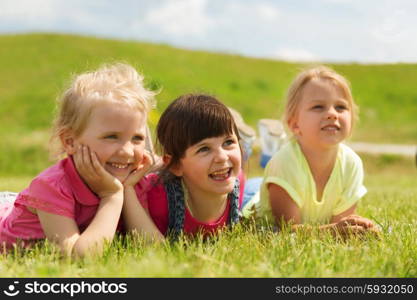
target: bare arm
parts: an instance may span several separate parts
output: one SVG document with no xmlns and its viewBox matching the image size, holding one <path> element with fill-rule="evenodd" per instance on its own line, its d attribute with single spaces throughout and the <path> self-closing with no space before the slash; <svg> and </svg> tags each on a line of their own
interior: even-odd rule
<svg viewBox="0 0 417 300">
<path fill-rule="evenodd" d="M 287 192 L 282 187 L 272 183 L 271 182 L 268 186 L 269 195 L 272 213 L 273 214 L 278 225 L 282 225 L 282 222 L 289 223 L 291 224 L 292 230 L 312 230 L 313 226 L 301 224 L 301 216 L 299 207 Z M 353 204 L 353 206 L 340 214 L 333 216 L 329 224 L 325 224 L 313 228 L 317 228 L 321 231 L 329 231 L 334 234 L 340 234 L 344 236 L 351 234 L 362 234 L 369 230 L 374 231 L 373 222 L 367 219 L 359 216 L 353 215 L 357 206 Z"/>
<path fill-rule="evenodd" d="M 125 197 L 122 212 L 125 227 L 127 231 L 135 232 L 140 234 L 151 240 L 163 240 L 164 237 L 156 226 L 153 222 L 150 217 L 140 203 L 137 197 L 136 192 L 133 187 L 128 187 L 130 188 L 125 188 Z"/>
<path fill-rule="evenodd" d="M 68 255 L 83 256 L 95 254 L 100 254 L 106 241 L 111 242 L 114 236 L 117 226 L 120 214 L 123 198 L 123 192 L 101 199 L 99 207 L 93 220 L 81 235 L 77 225 L 73 219 L 39 210 L 37 212 L 39 218 L 46 237 L 57 244 L 60 248 L 62 253 Z"/>
<path fill-rule="evenodd" d="M 152 240 L 163 240 L 164 237 L 154 223 L 139 201 L 134 187 L 137 183 L 151 167 L 151 160 L 148 154 L 145 154 L 143 162 L 134 173 L 130 174 L 123 184 L 124 186 L 124 202 L 122 212 L 123 219 L 126 230 L 138 233 Z"/>
<path fill-rule="evenodd" d="M 100 254 L 106 241 L 112 241 L 119 221 L 123 203 L 123 186 L 121 182 L 104 170 L 94 153 L 90 153 L 88 147 L 84 146 L 78 149 L 74 155 L 74 163 L 79 174 L 100 199 L 100 203 L 96 213 L 93 219 L 86 229 L 81 234 L 75 221 L 66 217 L 53 214 L 40 210 L 37 211 L 41 224 L 47 238 L 57 243 L 63 253 L 84 256 L 88 254 Z"/>
<path fill-rule="evenodd" d="M 301 215 L 299 207 L 297 205 L 287 192 L 287 191 L 280 186 L 272 183 L 267 186 L 269 193 L 269 199 L 271 207 L 272 213 L 278 225 L 281 225 L 283 221 L 287 223 L 297 224 L 301 224 Z"/>
</svg>

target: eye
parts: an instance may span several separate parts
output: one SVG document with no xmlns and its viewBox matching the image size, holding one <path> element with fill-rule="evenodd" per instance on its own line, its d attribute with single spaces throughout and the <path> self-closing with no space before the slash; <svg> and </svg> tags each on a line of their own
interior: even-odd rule
<svg viewBox="0 0 417 300">
<path fill-rule="evenodd" d="M 202 153 L 207 152 L 211 149 L 210 148 L 206 146 L 202 146 L 204 147 L 201 147 L 198 149 L 196 153 Z"/>
<path fill-rule="evenodd" d="M 222 144 L 227 147 L 228 146 L 230 146 L 236 143 L 237 142 L 233 139 L 232 138 L 228 139 Z"/>
<path fill-rule="evenodd" d="M 134 142 L 139 143 L 143 141 L 144 140 L 144 136 L 140 135 L 135 135 L 132 139 Z"/>
<path fill-rule="evenodd" d="M 310 109 L 315 110 L 319 110 L 323 109 L 323 105 L 315 105 Z"/>
<path fill-rule="evenodd" d="M 348 107 L 345 105 L 337 105 L 336 108 L 337 111 L 341 111 L 348 110 Z"/>
<path fill-rule="evenodd" d="M 107 139 L 117 139 L 117 135 L 113 134 L 109 135 L 108 135 L 103 138 Z"/>
</svg>

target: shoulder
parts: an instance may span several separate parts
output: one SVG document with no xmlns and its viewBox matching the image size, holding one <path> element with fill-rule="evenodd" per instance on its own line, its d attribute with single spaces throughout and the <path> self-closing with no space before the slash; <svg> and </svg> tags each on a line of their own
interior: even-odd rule
<svg viewBox="0 0 417 300">
<path fill-rule="evenodd" d="M 340 144 L 339 157 L 341 164 L 342 169 L 347 172 L 352 170 L 359 169 L 363 169 L 363 164 L 361 159 L 359 155 L 352 149 L 348 146 L 344 144 Z"/>
<path fill-rule="evenodd" d="M 73 217 L 73 208 L 75 200 L 69 183 L 65 174 L 65 160 L 63 160 L 43 171 L 36 177 L 32 181 L 27 189 L 20 193 L 16 201 L 18 203 L 38 209 L 40 209 L 52 213 Z"/>
<path fill-rule="evenodd" d="M 299 146 L 295 139 L 291 139 L 281 147 L 278 152 L 273 155 L 271 159 L 268 163 L 266 167 L 264 172 L 264 176 L 272 175 L 270 176 L 281 174 L 283 175 L 289 173 L 299 173 L 302 168 L 303 155 Z"/>
<path fill-rule="evenodd" d="M 295 155 L 296 152 L 298 147 L 298 144 L 294 138 L 290 138 L 292 139 L 287 140 L 283 145 L 273 156 L 273 158 L 284 158 L 288 156 Z"/>
<path fill-rule="evenodd" d="M 70 186 L 67 180 L 67 177 L 65 171 L 65 161 L 61 161 L 48 168 L 42 172 L 36 177 L 32 180 L 28 189 L 32 193 L 36 194 L 41 193 L 48 191 L 54 191 L 58 193 L 71 194 L 70 190 Z"/>
<path fill-rule="evenodd" d="M 35 177 L 34 180 L 47 180 L 52 182 L 53 181 L 58 181 L 65 177 L 65 167 L 67 159 L 58 162 L 44 170 Z"/>
<path fill-rule="evenodd" d="M 288 159 L 290 162 L 294 162 L 294 160 L 299 160 L 302 153 L 297 141 L 293 138 L 289 140 L 272 156 L 271 161 L 272 162 L 288 163 Z"/>
</svg>

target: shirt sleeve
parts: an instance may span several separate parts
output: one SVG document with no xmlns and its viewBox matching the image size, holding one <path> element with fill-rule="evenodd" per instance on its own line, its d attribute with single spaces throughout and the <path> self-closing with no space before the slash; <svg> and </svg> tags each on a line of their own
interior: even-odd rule
<svg viewBox="0 0 417 300">
<path fill-rule="evenodd" d="M 151 173 L 144 177 L 135 187 L 138 198 L 139 201 L 149 214 L 152 220 L 162 234 L 166 234 L 168 226 L 168 204 L 167 197 L 164 186 L 161 181 L 158 175 L 154 173 Z"/>
<path fill-rule="evenodd" d="M 302 197 L 299 192 L 299 188 L 303 185 L 303 176 L 299 175 L 303 173 L 298 172 L 299 165 L 296 157 L 287 151 L 288 148 L 283 151 L 278 152 L 271 160 L 268 165 L 265 171 L 264 176 L 264 183 L 266 191 L 267 189 L 267 185 L 270 183 L 276 184 L 285 190 L 296 204 L 298 207 L 302 207 L 303 203 Z"/>
<path fill-rule="evenodd" d="M 56 180 L 49 178 L 38 177 L 32 181 L 26 193 L 25 193 L 16 201 L 21 204 L 50 213 L 65 216 L 74 219 L 75 217 L 75 201 L 71 192 L 67 188 L 69 185 L 65 183 L 65 179 L 61 178 Z"/>
<path fill-rule="evenodd" d="M 344 183 L 343 192 L 339 203 L 335 207 L 333 211 L 333 215 L 337 215 L 345 211 L 351 207 L 361 199 L 367 192 L 367 190 L 363 184 L 364 176 L 363 164 L 359 156 L 351 150 L 349 150 L 348 155 L 345 162 L 343 178 Z"/>
<path fill-rule="evenodd" d="M 136 184 L 135 189 L 137 197 L 141 205 L 148 211 L 149 204 L 148 203 L 148 193 L 151 189 L 154 182 L 153 174 L 149 174 L 144 177 Z"/>
</svg>

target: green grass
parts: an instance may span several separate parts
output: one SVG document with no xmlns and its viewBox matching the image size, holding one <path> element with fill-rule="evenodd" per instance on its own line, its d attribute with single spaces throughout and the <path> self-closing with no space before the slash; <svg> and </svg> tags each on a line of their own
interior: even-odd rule
<svg viewBox="0 0 417 300">
<path fill-rule="evenodd" d="M 31 250 L 16 249 L 13 253 L 0 255 L 0 272 L 2 277 L 417 277 L 417 250 L 415 236 L 417 203 L 416 168 L 412 159 L 393 156 L 369 156 L 363 156 L 366 173 L 365 183 L 369 192 L 359 206 L 358 213 L 377 221 L 384 229 L 381 239 L 368 238 L 364 240 L 353 239 L 346 242 L 335 241 L 330 236 L 320 237 L 310 235 L 283 233 L 279 234 L 250 222 L 239 226 L 232 232 L 224 232 L 216 239 L 204 242 L 198 239 L 174 245 L 166 244 L 147 245 L 129 236 L 125 239 L 118 238 L 101 257 L 78 260 L 61 259 L 52 245 L 43 242 Z M 0 36 L 0 125 L 0 190 L 20 191 L 28 185 L 33 177 L 52 163 L 47 156 L 49 130 L 54 108 L 54 100 L 69 82 L 71 74 L 93 69 L 106 62 L 123 61 L 130 63 L 144 73 L 149 87 L 163 90 L 158 96 L 158 108 L 151 114 L 150 125 L 154 127 L 162 110 L 178 95 L 189 92 L 206 92 L 216 95 L 226 103 L 240 111 L 248 123 L 255 127 L 258 118 L 277 118 L 282 110 L 282 102 L 288 85 L 303 65 L 206 52 L 181 50 L 162 45 L 50 34 Z M 398 64 L 394 65 L 332 65 L 335 69 L 345 75 L 351 81 L 354 95 L 361 108 L 361 118 L 352 139 L 367 142 L 415 143 L 417 139 L 417 128 L 415 124 L 417 93 L 417 65 Z M 249 177 L 263 175 L 258 163 L 258 149 L 246 169 Z"/>
<path fill-rule="evenodd" d="M 319 238 L 314 235 L 298 235 L 287 233 L 278 234 L 268 230 L 254 230 L 254 225 L 239 226 L 231 232 L 224 232 L 215 239 L 208 241 L 197 239 L 192 241 L 184 240 L 177 244 L 146 245 L 140 240 L 135 240 L 129 237 L 127 241 L 118 238 L 102 257 L 74 260 L 59 258 L 55 249 L 49 245 L 39 244 L 37 248 L 27 251 L 17 251 L 6 258 L 0 259 L 0 268 L 4 277 L 212 277 L 413 277 L 417 276 L 416 259 L 416 247 L 413 243 L 413 231 L 410 225 L 394 223 L 392 233 L 385 232 L 380 240 L 369 238 L 365 240 L 353 239 L 346 242 L 336 242 L 329 236 Z"/>
<path fill-rule="evenodd" d="M 55 248 L 51 244 L 40 242 L 35 249 L 26 250 L 18 249 L 7 255 L 0 256 L 0 270 L 3 277 L 247 277 L 417 277 L 417 246 L 415 238 L 417 200 L 416 202 L 417 188 L 415 181 L 417 171 L 412 160 L 407 158 L 363 155 L 365 167 L 367 171 L 365 183 L 368 189 L 368 193 L 359 205 L 358 213 L 374 220 L 384 229 L 380 240 L 370 236 L 363 240 L 354 238 L 344 242 L 335 240 L 330 236 L 324 236 L 284 233 L 275 233 L 265 224 L 248 221 L 241 224 L 232 231 L 225 231 L 217 238 L 205 242 L 198 238 L 191 240 L 184 239 L 179 244 L 145 244 L 143 240 L 134 239 L 130 236 L 124 239 L 118 238 L 108 247 L 103 256 L 78 260 L 60 258 Z M 29 177 L 0 178 L 0 189 L 18 190 L 31 182 Z M 256 176 L 261 170 L 257 163 L 259 157 L 255 154 L 249 164 L 249 176 Z"/>
</svg>

